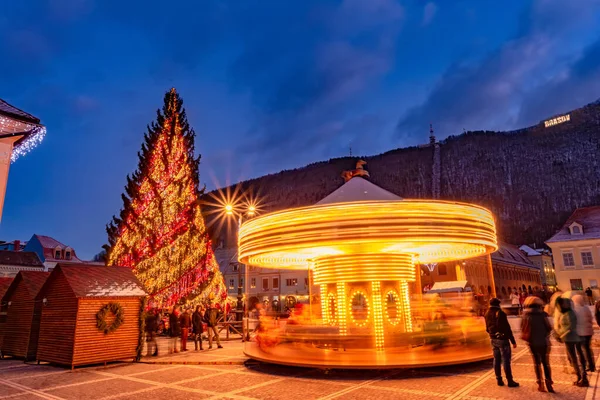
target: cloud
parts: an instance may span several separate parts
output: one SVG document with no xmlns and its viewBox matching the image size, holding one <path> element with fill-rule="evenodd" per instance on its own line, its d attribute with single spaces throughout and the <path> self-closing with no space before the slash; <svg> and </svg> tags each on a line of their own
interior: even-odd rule
<svg viewBox="0 0 600 400">
<path fill-rule="evenodd" d="M 256 123 L 247 134 L 248 140 L 240 144 L 240 151 L 259 155 L 264 164 L 281 162 L 288 164 L 325 155 L 342 131 L 343 121 L 347 119 L 349 110 L 361 103 L 361 95 L 388 73 L 393 66 L 396 42 L 404 13 L 403 9 L 395 0 L 377 0 L 373 1 L 345 0 L 335 8 L 324 8 L 316 2 L 293 9 L 289 17 L 284 9 L 282 15 L 260 34 L 256 33 L 245 41 L 245 50 L 231 69 L 236 88 L 250 90 L 257 107 Z"/>
<path fill-rule="evenodd" d="M 461 133 L 463 128 L 468 130 L 487 129 L 513 129 L 537 122 L 534 118 L 539 117 L 539 113 L 528 112 L 526 102 L 539 102 L 546 86 L 571 69 L 578 57 L 578 42 L 571 39 L 587 34 L 595 22 L 591 16 L 598 10 L 598 1 L 584 4 L 579 1 L 566 3 L 558 0 L 537 0 L 522 16 L 519 30 L 515 36 L 500 47 L 476 62 L 462 61 L 456 62 L 445 71 L 424 102 L 404 113 L 397 126 L 397 135 L 413 143 L 429 122 L 433 122 L 439 136 Z"/>
<path fill-rule="evenodd" d="M 429 25 L 433 20 L 437 12 L 438 7 L 437 6 L 434 2 L 428 2 L 425 6 L 423 12 L 423 17 L 422 24 L 425 26 Z"/>
</svg>

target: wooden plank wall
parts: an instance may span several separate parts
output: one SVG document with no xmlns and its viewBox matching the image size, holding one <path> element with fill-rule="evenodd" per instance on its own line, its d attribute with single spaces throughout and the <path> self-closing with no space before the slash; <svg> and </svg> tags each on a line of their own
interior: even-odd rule
<svg viewBox="0 0 600 400">
<path fill-rule="evenodd" d="M 77 323 L 73 365 L 83 365 L 126 359 L 132 359 L 136 357 L 139 334 L 139 328 L 140 298 L 93 298 L 89 299 L 81 298 L 79 302 L 79 309 Z M 116 331 L 106 334 L 98 330 L 96 324 L 96 314 L 102 307 L 112 301 L 118 303 L 124 308 L 124 322 Z M 106 320 L 110 323 L 114 318 Z"/>
<path fill-rule="evenodd" d="M 30 331 L 33 313 L 34 301 L 21 280 L 12 294 L 6 301 L 10 301 L 13 303 L 8 308 L 6 324 L 4 328 L 4 338 L 2 344 L 2 353 L 5 355 L 11 355 L 17 357 L 25 357 L 27 353 L 27 349 L 29 341 Z"/>
<path fill-rule="evenodd" d="M 47 305 L 42 307 L 40 330 L 37 352 L 37 360 L 52 362 L 65 365 L 72 365 L 73 351 L 73 346 L 77 314 L 78 300 L 74 295 L 66 279 L 61 273 L 48 279 L 52 279 L 45 288 L 45 292 L 41 295 L 47 299 Z"/>
<path fill-rule="evenodd" d="M 42 308 L 42 303 L 41 298 L 35 302 L 33 312 L 28 346 L 26 360 L 32 360 L 36 359 L 37 354 L 37 350 L 39 338 L 40 327 Z"/>
</svg>

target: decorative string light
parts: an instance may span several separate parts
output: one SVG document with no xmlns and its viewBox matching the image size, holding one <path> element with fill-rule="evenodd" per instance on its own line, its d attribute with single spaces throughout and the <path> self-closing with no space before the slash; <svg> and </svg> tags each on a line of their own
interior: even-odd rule
<svg viewBox="0 0 600 400">
<path fill-rule="evenodd" d="M 389 290 L 386 294 L 385 299 L 386 297 L 386 307 L 385 308 L 386 318 L 389 323 L 394 326 L 397 326 L 401 319 L 403 312 L 402 306 L 400 298 L 398 294 L 395 290 Z M 391 318 L 389 310 L 390 307 L 387 303 L 388 299 L 393 299 L 394 303 L 394 306 L 396 310 L 396 318 Z"/>
<path fill-rule="evenodd" d="M 384 339 L 383 316 L 382 310 L 381 291 L 381 284 L 377 281 L 371 282 L 372 288 L 373 311 L 374 319 L 375 341 L 375 346 L 377 350 L 383 350 L 384 346 Z"/>
<path fill-rule="evenodd" d="M 16 120 L 9 117 L 0 116 L 0 132 L 5 133 L 12 133 L 17 134 L 22 133 L 27 136 L 27 137 L 14 146 L 11 155 L 11 163 L 13 163 L 20 157 L 24 156 L 40 144 L 43 140 L 46 134 L 46 127 L 39 125 L 31 124 Z"/>
<path fill-rule="evenodd" d="M 328 324 L 329 322 L 329 314 L 327 304 L 328 302 L 327 285 L 323 284 L 321 285 L 320 286 L 320 295 L 321 307 L 322 319 L 324 324 Z"/>
<path fill-rule="evenodd" d="M 369 321 L 370 315 L 370 309 L 366 293 L 360 290 L 355 290 L 351 297 L 351 301 L 349 307 L 351 322 L 358 327 L 366 327 Z M 362 322 L 357 320 L 354 315 L 354 301 L 358 296 L 362 296 L 364 300 L 367 311 L 366 318 Z"/>
<path fill-rule="evenodd" d="M 337 317 L 339 329 L 339 334 L 343 336 L 347 335 L 346 312 L 346 306 L 347 302 L 346 297 L 346 287 L 345 283 L 337 283 L 337 307 L 338 313 Z"/>
<path fill-rule="evenodd" d="M 336 325 L 337 321 L 337 302 L 336 295 L 333 293 L 329 293 L 327 296 L 327 303 L 326 307 L 327 311 L 327 316 L 328 318 L 326 322 L 328 325 L 332 326 Z"/>
<path fill-rule="evenodd" d="M 402 300 L 403 318 L 404 316 L 405 330 L 407 332 L 413 332 L 412 315 L 410 304 L 410 296 L 408 284 L 407 282 L 400 282 L 400 292 Z"/>
</svg>

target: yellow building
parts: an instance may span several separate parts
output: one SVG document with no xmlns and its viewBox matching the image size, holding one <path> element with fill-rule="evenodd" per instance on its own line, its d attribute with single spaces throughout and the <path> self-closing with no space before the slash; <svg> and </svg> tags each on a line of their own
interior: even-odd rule
<svg viewBox="0 0 600 400">
<path fill-rule="evenodd" d="M 584 290 L 589 287 L 593 289 L 594 295 L 597 299 L 599 294 L 598 285 L 600 278 L 600 206 L 577 208 L 559 231 L 546 242 L 552 250 L 554 260 L 557 285 L 560 290 Z"/>
</svg>

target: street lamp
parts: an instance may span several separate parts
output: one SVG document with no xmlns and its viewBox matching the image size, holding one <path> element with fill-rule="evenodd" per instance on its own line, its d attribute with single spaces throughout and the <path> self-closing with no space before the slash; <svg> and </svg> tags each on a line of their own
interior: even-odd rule
<svg viewBox="0 0 600 400">
<path fill-rule="evenodd" d="M 224 211 L 227 216 L 234 216 L 238 217 L 238 221 L 237 227 L 236 236 L 239 236 L 239 230 L 243 221 L 244 217 L 249 218 L 255 216 L 257 210 L 255 205 L 251 204 L 246 204 L 245 212 L 240 212 L 236 211 L 235 205 L 231 204 L 226 204 L 224 207 Z M 241 283 L 241 270 L 244 264 L 238 264 L 238 288 L 236 310 L 236 321 L 242 321 L 243 312 L 243 295 Z M 246 275 L 246 281 L 248 278 L 248 274 L 244 274 Z"/>
</svg>

